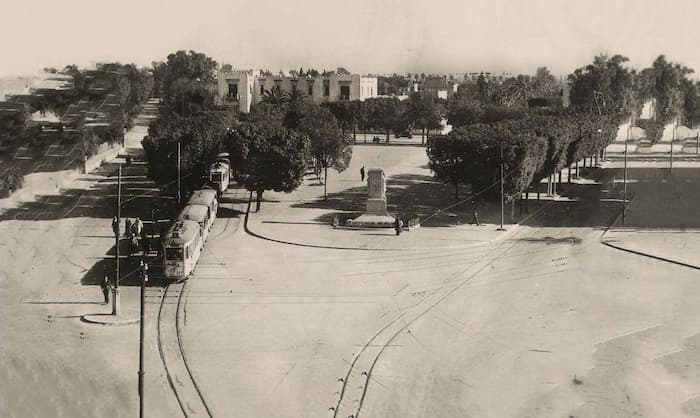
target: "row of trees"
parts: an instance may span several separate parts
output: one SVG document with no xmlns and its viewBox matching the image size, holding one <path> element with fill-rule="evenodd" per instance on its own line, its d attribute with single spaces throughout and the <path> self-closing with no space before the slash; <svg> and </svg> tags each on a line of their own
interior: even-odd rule
<svg viewBox="0 0 700 418">
<path fill-rule="evenodd" d="M 700 92 L 698 82 L 688 77 L 695 71 L 678 63 L 669 61 L 662 55 L 656 58 L 651 67 L 638 71 L 624 66 L 628 59 L 621 55 L 608 56 L 598 55 L 591 64 L 576 70 L 569 76 L 571 105 L 576 111 L 592 113 L 617 115 L 621 118 L 638 117 L 645 102 L 654 100 L 654 119 L 640 124 L 647 130 L 647 136 L 653 143 L 659 139 L 665 124 L 675 120 L 692 127 L 700 121 Z"/>
<path fill-rule="evenodd" d="M 455 199 L 459 185 L 468 185 L 473 193 L 482 193 L 486 197 L 495 196 L 499 191 L 498 187 L 501 161 L 507 174 L 504 183 L 504 191 L 507 200 L 512 200 L 530 187 L 587 157 L 600 154 L 610 138 L 617 131 L 617 121 L 609 115 L 586 115 L 569 113 L 565 114 L 531 114 L 521 119 L 501 121 L 487 124 L 478 123 L 456 128 L 447 135 L 428 138 L 427 151 L 430 167 L 437 179 L 455 186 Z"/>
<path fill-rule="evenodd" d="M 22 104 L 7 104 L 14 111 L 0 113 L 0 154 L 9 158 L 21 147 L 26 147 L 37 159 L 45 158 L 46 149 L 51 145 L 59 144 L 70 150 L 77 144 L 80 154 L 92 155 L 101 143 L 107 142 L 112 143 L 122 141 L 125 127 L 129 127 L 133 119 L 138 113 L 142 104 L 150 97 L 152 86 L 152 79 L 150 71 L 131 64 L 110 63 L 101 65 L 94 69 L 80 69 L 74 65 L 69 65 L 61 71 L 54 69 L 46 69 L 49 74 L 69 75 L 72 88 L 41 88 L 34 91 L 32 95 L 23 97 Z M 32 169 L 28 164 L 5 172 L 0 177 L 0 188 L 11 188 L 16 189 L 21 186 L 21 177 Z M 30 122 L 30 115 L 37 111 L 43 114 L 52 112 L 60 119 L 56 122 Z M 88 113 L 98 113 L 100 122 L 107 123 L 88 126 L 85 115 Z M 74 158 L 73 164 L 81 163 L 82 158 Z M 46 125 L 53 125 L 53 130 L 43 129 Z M 116 106 L 102 106 L 105 102 Z M 52 163 L 59 163 L 53 158 Z M 62 164 L 71 163 L 65 160 Z"/>
</svg>

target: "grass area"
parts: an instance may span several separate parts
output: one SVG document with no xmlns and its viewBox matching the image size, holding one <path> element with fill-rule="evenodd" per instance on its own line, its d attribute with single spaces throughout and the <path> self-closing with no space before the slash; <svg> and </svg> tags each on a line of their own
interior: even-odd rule
<svg viewBox="0 0 700 418">
<path fill-rule="evenodd" d="M 667 169 L 643 168 L 628 169 L 628 191 L 631 201 L 627 210 L 624 226 L 652 228 L 700 228 L 700 168 L 674 168 L 672 173 Z M 615 176 L 620 181 L 623 176 L 622 170 L 616 170 Z M 618 219 L 616 226 L 622 226 L 622 220 Z M 622 189 L 622 183 L 618 183 L 615 188 Z"/>
</svg>

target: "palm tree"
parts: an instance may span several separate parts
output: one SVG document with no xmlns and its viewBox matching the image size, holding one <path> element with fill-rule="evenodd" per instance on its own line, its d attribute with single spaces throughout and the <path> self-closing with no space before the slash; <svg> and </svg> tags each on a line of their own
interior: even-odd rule
<svg viewBox="0 0 700 418">
<path fill-rule="evenodd" d="M 288 102 L 288 94 L 284 93 L 279 85 L 276 85 L 270 89 L 263 92 L 262 101 L 265 103 L 280 105 Z"/>
<path fill-rule="evenodd" d="M 292 86 L 292 90 L 289 92 L 285 92 L 284 95 L 285 95 L 287 100 L 286 101 L 292 105 L 301 103 L 305 97 L 305 94 L 299 89 L 298 89 L 296 85 Z"/>
</svg>

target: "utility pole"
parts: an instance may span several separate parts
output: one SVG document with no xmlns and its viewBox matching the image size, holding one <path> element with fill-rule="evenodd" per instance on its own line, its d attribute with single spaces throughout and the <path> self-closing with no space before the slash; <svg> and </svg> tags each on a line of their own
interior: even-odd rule
<svg viewBox="0 0 700 418">
<path fill-rule="evenodd" d="M 500 226 L 497 230 L 501 231 L 505 231 L 504 224 L 504 176 L 503 153 L 503 145 L 501 141 L 500 152 L 500 191 L 501 197 L 500 195 L 501 215 Z"/>
<path fill-rule="evenodd" d="M 140 301 L 140 322 L 139 369 L 138 374 L 139 378 L 138 383 L 138 389 L 140 405 L 139 406 L 139 417 L 144 418 L 144 377 L 145 373 L 144 368 L 144 340 L 145 318 L 145 286 L 148 279 L 147 273 L 148 271 L 148 264 L 141 260 L 141 278 Z"/>
<path fill-rule="evenodd" d="M 628 142 L 630 138 L 630 127 L 628 124 L 627 137 L 625 142 L 624 157 L 623 182 L 623 199 L 622 206 L 623 204 L 622 215 L 622 220 L 623 226 L 625 222 L 627 199 L 627 162 L 628 146 Z"/>
<path fill-rule="evenodd" d="M 177 183 L 177 203 L 179 204 L 181 201 L 181 194 L 180 175 L 181 153 L 181 145 L 179 140 L 178 139 L 177 156 L 178 161 L 177 164 L 177 170 L 178 174 Z"/>
<path fill-rule="evenodd" d="M 670 174 L 672 174 L 673 164 L 673 143 L 675 139 L 676 133 L 676 122 L 674 119 L 674 123 L 672 131 L 672 135 L 670 155 Z"/>
<path fill-rule="evenodd" d="M 120 270 L 120 234 L 116 233 L 116 249 L 115 262 L 116 266 L 115 285 L 113 288 L 113 302 L 112 315 L 119 315 L 119 292 Z M 118 191 L 117 214 L 118 227 L 121 228 L 121 163 L 118 168 Z"/>
</svg>

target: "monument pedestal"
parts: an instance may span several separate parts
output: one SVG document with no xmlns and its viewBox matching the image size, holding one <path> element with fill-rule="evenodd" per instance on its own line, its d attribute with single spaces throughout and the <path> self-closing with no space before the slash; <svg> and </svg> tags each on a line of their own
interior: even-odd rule
<svg viewBox="0 0 700 418">
<path fill-rule="evenodd" d="M 387 212 L 387 203 L 385 198 L 368 198 L 366 206 L 366 213 L 371 214 L 385 215 Z"/>
<path fill-rule="evenodd" d="M 367 171 L 368 175 L 367 179 L 368 187 L 368 199 L 366 205 L 366 213 L 355 219 L 347 221 L 347 226 L 365 228 L 393 228 L 394 222 L 394 217 L 388 215 L 387 210 L 387 203 L 385 194 L 386 190 L 386 185 L 385 174 L 381 168 L 371 168 Z"/>
</svg>

